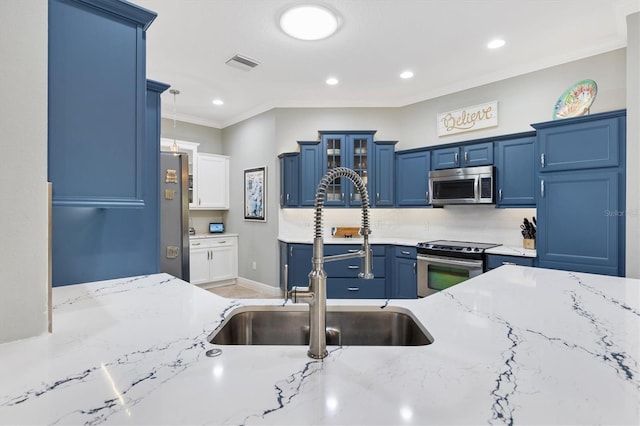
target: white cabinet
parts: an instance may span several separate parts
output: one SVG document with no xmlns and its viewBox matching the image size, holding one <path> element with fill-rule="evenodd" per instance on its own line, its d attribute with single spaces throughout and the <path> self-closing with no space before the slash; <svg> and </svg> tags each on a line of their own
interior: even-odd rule
<svg viewBox="0 0 640 426">
<path fill-rule="evenodd" d="M 198 209 L 229 209 L 229 157 L 220 155 L 199 153 L 197 157 L 197 183 L 193 208 Z"/>
<path fill-rule="evenodd" d="M 198 152 L 198 143 L 176 140 L 180 152 L 188 153 L 189 175 L 189 209 L 194 210 L 229 210 L 229 157 L 225 156 Z M 161 151 L 170 151 L 174 141 L 173 139 L 161 138 Z"/>
<path fill-rule="evenodd" d="M 200 284 L 237 278 L 238 268 L 237 263 L 237 236 L 233 235 L 222 235 L 202 238 L 194 238 L 190 239 L 190 282 L 193 284 Z"/>
</svg>

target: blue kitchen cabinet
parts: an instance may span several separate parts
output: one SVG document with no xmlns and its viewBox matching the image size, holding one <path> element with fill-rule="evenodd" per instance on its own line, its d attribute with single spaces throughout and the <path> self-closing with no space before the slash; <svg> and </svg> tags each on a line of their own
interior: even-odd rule
<svg viewBox="0 0 640 426">
<path fill-rule="evenodd" d="M 299 207 L 300 195 L 299 187 L 300 177 L 299 167 L 300 161 L 300 153 L 285 153 L 280 155 L 279 154 L 280 172 L 280 206 L 284 208 L 287 207 Z"/>
<path fill-rule="evenodd" d="M 393 277 L 389 286 L 389 297 L 400 299 L 417 299 L 417 251 L 415 247 L 395 246 L 392 253 L 392 263 Z"/>
<path fill-rule="evenodd" d="M 157 14 L 124 1 L 82 0 L 50 0 L 48 4 L 48 179 L 53 184 L 52 215 L 52 283 L 57 286 L 159 272 L 159 164 L 160 94 L 169 86 L 155 82 L 147 82 L 145 72 L 145 31 Z"/>
<path fill-rule="evenodd" d="M 357 278 L 361 270 L 361 258 L 357 258 L 327 262 L 323 265 L 327 276 L 327 297 L 341 299 L 385 299 L 387 294 L 386 267 L 386 245 L 372 245 L 372 267 L 373 279 L 367 279 Z M 335 244 L 333 245 L 325 245 L 324 252 L 326 256 L 361 250 L 361 245 L 353 245 Z"/>
<path fill-rule="evenodd" d="M 396 205 L 402 207 L 416 207 L 428 205 L 428 178 L 430 167 L 430 159 L 431 151 L 424 149 L 418 149 L 414 150 L 401 151 L 396 153 L 395 185 L 396 195 Z"/>
<path fill-rule="evenodd" d="M 538 186 L 537 215 L 538 229 L 536 245 L 539 267 L 612 275 L 625 276 L 625 188 L 626 112 L 622 110 L 550 122 L 533 124 L 537 130 L 536 157 Z"/>
<path fill-rule="evenodd" d="M 318 185 L 324 173 L 323 162 L 324 162 L 321 141 L 299 141 L 298 144 L 300 148 L 299 171 L 299 177 L 300 205 L 307 207 L 315 205 L 315 197 Z"/>
<path fill-rule="evenodd" d="M 514 265 L 527 266 L 531 267 L 535 266 L 535 258 L 531 257 L 505 255 L 487 254 L 486 257 L 486 270 L 488 271 L 499 267 L 505 265 Z"/>
<path fill-rule="evenodd" d="M 496 207 L 536 207 L 535 192 L 536 184 L 534 158 L 536 136 L 530 136 L 508 140 L 500 140 L 495 143 L 495 156 L 496 166 L 495 170 L 496 190 Z"/>
<path fill-rule="evenodd" d="M 372 183 L 369 178 L 373 169 L 372 164 L 373 136 L 376 131 L 359 131 L 355 132 L 343 131 L 320 131 L 323 156 L 323 175 L 330 169 L 338 167 L 346 167 L 355 171 L 362 179 L 367 188 L 368 194 L 372 193 Z M 342 177 L 336 179 L 328 185 L 324 204 L 328 206 L 353 207 L 361 206 L 361 195 L 356 191 L 354 186 L 349 179 Z"/>
<path fill-rule="evenodd" d="M 494 151 L 492 142 L 483 142 L 481 143 L 472 143 L 459 146 L 445 147 L 433 150 L 431 156 L 432 164 L 431 166 L 432 170 L 437 170 L 461 167 L 468 167 L 489 165 L 493 165 L 493 155 Z"/>
<path fill-rule="evenodd" d="M 394 183 L 395 173 L 395 145 L 398 141 L 375 141 L 373 146 L 374 148 L 374 156 L 373 179 L 374 179 L 373 192 L 369 194 L 370 198 L 370 205 L 373 207 L 392 207 L 394 204 L 394 191 L 395 187 Z"/>
<path fill-rule="evenodd" d="M 417 150 L 402 151 L 396 153 L 396 172 L 395 176 L 396 198 L 396 206 L 428 206 L 428 176 L 430 168 L 430 150 L 419 149 Z"/>
<path fill-rule="evenodd" d="M 280 251 L 281 257 L 280 261 L 282 278 L 281 281 L 282 286 L 286 282 L 289 290 L 294 286 L 307 286 L 309 273 L 312 267 L 311 258 L 312 260 L 312 245 L 308 244 L 290 243 L 280 247 Z"/>
</svg>

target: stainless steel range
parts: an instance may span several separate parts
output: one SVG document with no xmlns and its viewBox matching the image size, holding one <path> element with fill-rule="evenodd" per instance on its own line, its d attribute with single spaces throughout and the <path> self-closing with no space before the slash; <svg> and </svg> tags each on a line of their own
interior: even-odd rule
<svg viewBox="0 0 640 426">
<path fill-rule="evenodd" d="M 417 243 L 417 262 L 418 270 L 417 274 L 418 288 L 418 297 L 424 297 L 445 289 L 478 275 L 484 272 L 485 250 L 501 244 L 440 240 Z"/>
</svg>

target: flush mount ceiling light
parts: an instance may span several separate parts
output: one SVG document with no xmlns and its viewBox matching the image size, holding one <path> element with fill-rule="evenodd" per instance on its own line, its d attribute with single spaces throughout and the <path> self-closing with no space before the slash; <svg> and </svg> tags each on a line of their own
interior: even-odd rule
<svg viewBox="0 0 640 426">
<path fill-rule="evenodd" d="M 504 46 L 505 44 L 505 40 L 501 39 L 494 39 L 487 44 L 487 47 L 490 49 L 496 49 Z"/>
<path fill-rule="evenodd" d="M 297 39 L 308 41 L 324 39 L 332 35 L 338 29 L 338 18 L 333 12 L 323 7 L 315 5 L 298 5 L 287 10 L 280 16 L 280 26 L 285 33 Z"/>
<path fill-rule="evenodd" d="M 414 75 L 415 74 L 411 71 L 408 71 L 408 70 L 401 73 L 400 76 L 403 79 L 409 79 L 413 77 Z"/>
<path fill-rule="evenodd" d="M 223 100 L 219 99 L 214 99 L 212 102 L 214 105 L 219 106 L 223 105 L 224 104 Z"/>
<path fill-rule="evenodd" d="M 340 82 L 339 81 L 337 78 L 331 77 L 327 79 L 326 82 L 327 85 L 336 85 Z"/>
</svg>

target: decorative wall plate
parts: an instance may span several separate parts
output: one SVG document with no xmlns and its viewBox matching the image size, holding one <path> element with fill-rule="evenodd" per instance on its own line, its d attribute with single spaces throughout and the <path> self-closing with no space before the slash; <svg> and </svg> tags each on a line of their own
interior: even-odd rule
<svg viewBox="0 0 640 426">
<path fill-rule="evenodd" d="M 553 115 L 553 120 L 587 115 L 597 93 L 597 86 L 595 80 L 586 79 L 575 84 L 566 90 L 559 98 L 555 105 Z"/>
</svg>

